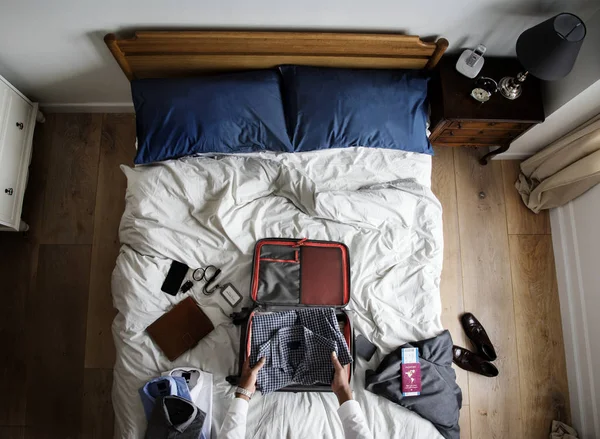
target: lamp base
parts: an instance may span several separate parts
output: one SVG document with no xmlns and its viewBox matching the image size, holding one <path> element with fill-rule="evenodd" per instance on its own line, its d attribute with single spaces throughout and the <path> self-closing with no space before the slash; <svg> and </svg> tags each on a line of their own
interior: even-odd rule
<svg viewBox="0 0 600 439">
<path fill-rule="evenodd" d="M 520 72 L 516 78 L 512 77 L 505 77 L 501 79 L 499 83 L 498 88 L 503 96 L 508 99 L 512 100 L 516 99 L 521 95 L 522 89 L 521 83 L 524 82 L 529 72 Z"/>
<path fill-rule="evenodd" d="M 522 91 L 522 87 L 520 83 L 513 77 L 504 77 L 499 81 L 499 85 L 498 87 L 501 94 L 506 98 L 512 100 L 517 99 L 521 95 Z"/>
</svg>

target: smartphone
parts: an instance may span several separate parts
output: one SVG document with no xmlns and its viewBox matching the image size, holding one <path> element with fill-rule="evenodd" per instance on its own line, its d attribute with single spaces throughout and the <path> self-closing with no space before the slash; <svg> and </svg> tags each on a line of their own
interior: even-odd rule
<svg viewBox="0 0 600 439">
<path fill-rule="evenodd" d="M 173 261 L 161 289 L 165 293 L 175 296 L 179 291 L 183 281 L 189 269 L 187 265 L 177 261 Z"/>
</svg>

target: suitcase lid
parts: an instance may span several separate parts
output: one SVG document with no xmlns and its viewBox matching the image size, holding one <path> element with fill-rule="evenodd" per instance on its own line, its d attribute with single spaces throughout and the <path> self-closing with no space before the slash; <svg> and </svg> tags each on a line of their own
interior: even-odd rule
<svg viewBox="0 0 600 439">
<path fill-rule="evenodd" d="M 331 241 L 320 241 L 304 239 L 268 238 L 257 241 L 255 247 L 253 259 L 251 289 L 250 296 L 255 303 L 265 306 L 305 307 L 344 307 L 350 301 L 350 270 L 349 251 L 345 244 Z"/>
</svg>

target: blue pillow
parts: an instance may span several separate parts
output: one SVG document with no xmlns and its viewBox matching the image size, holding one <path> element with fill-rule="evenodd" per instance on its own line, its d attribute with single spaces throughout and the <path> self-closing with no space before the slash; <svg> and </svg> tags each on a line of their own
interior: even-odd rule
<svg viewBox="0 0 600 439">
<path fill-rule="evenodd" d="M 361 146 L 396 149 L 431 154 L 432 149 L 426 133 L 427 113 L 427 88 L 428 78 L 422 71 L 398 70 L 381 70 L 325 68 L 298 66 L 282 66 L 284 102 L 289 133 L 295 151 L 306 151 L 319 149 Z"/>
<path fill-rule="evenodd" d="M 292 148 L 287 134 L 280 90 L 280 76 L 276 70 L 264 70 L 209 77 L 166 79 L 144 79 L 132 81 L 131 86 L 136 115 L 136 125 L 138 141 L 138 150 L 135 160 L 135 164 L 143 164 L 201 153 L 222 153 L 249 152 L 265 150 L 292 152 Z"/>
</svg>

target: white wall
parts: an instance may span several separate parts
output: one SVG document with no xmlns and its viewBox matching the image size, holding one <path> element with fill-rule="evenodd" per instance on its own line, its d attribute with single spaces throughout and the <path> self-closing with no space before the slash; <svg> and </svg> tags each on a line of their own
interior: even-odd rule
<svg viewBox="0 0 600 439">
<path fill-rule="evenodd" d="M 598 316 L 600 309 L 600 272 L 599 268 L 600 254 L 600 184 L 565 206 L 551 210 L 552 233 L 556 260 L 558 284 L 567 364 L 572 420 L 582 439 L 594 439 L 600 437 L 600 342 L 600 320 Z"/>
<path fill-rule="evenodd" d="M 534 127 L 511 144 L 510 148 L 506 153 L 497 155 L 496 159 L 523 159 L 529 157 L 590 119 L 600 113 L 600 79 L 569 101 L 546 118 L 545 122 Z"/>
<path fill-rule="evenodd" d="M 0 73 L 30 97 L 43 103 L 130 103 L 128 83 L 104 45 L 102 38 L 105 33 L 119 30 L 181 28 L 233 28 L 306 29 L 403 32 L 429 37 L 442 35 L 449 39 L 452 49 L 483 43 L 488 46 L 490 54 L 513 54 L 517 37 L 525 29 L 563 10 L 579 13 L 584 19 L 600 7 L 596 0 L 339 0 L 121 0 L 3 0 L 0 5 Z"/>
</svg>

